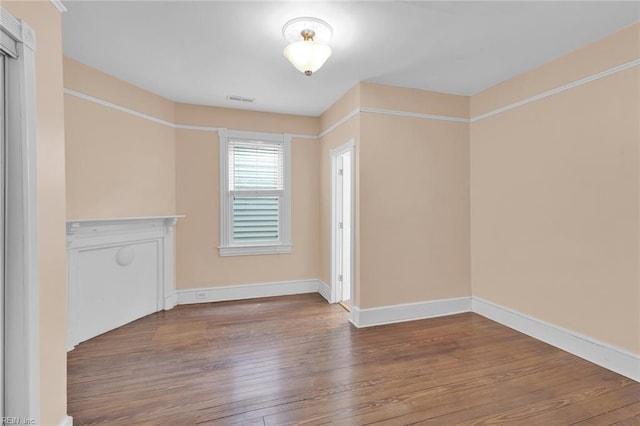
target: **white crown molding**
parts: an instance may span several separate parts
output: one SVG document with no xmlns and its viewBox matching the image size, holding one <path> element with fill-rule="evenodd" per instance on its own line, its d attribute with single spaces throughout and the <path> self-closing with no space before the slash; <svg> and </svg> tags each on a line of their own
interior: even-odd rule
<svg viewBox="0 0 640 426">
<path fill-rule="evenodd" d="M 356 108 L 334 124 L 321 132 L 319 136 L 323 137 L 357 114 L 362 112 L 407 117 L 464 123 L 473 123 L 502 113 L 568 90 L 640 65 L 640 59 L 636 59 L 631 61 L 592 75 L 530 97 L 504 106 L 471 118 L 470 119 L 458 117 L 416 113 L 374 108 L 366 107 Z"/>
<path fill-rule="evenodd" d="M 361 309 L 355 306 L 351 306 L 351 321 L 355 326 L 359 328 L 402 322 L 452 315 L 471 311 L 471 297 L 456 298 L 436 300 L 412 303 L 393 305 Z"/>
<path fill-rule="evenodd" d="M 633 353 L 596 340 L 518 312 L 477 297 L 473 297 L 471 304 L 473 312 L 539 340 L 561 349 L 586 360 L 639 382 L 640 382 L 640 355 Z"/>
<path fill-rule="evenodd" d="M 221 129 L 217 127 L 204 126 L 194 125 L 174 124 L 172 123 L 173 127 L 177 129 L 192 130 L 202 131 L 217 132 Z"/>
<path fill-rule="evenodd" d="M 350 119 L 360 113 L 360 108 L 355 108 L 355 109 L 351 111 L 335 123 L 324 130 L 318 135 L 321 138 L 349 120 Z"/>
<path fill-rule="evenodd" d="M 602 78 L 612 75 L 636 66 L 640 65 L 640 58 L 635 60 L 625 63 L 609 69 L 558 87 L 516 102 L 504 106 L 472 118 L 469 122 L 473 123 L 505 112 L 528 104 L 554 95 Z"/>
<path fill-rule="evenodd" d="M 180 124 L 175 123 L 152 116 L 99 98 L 76 91 L 72 89 L 64 88 L 64 93 L 69 95 L 113 109 L 122 112 L 150 121 L 176 129 L 218 132 L 223 128 L 220 127 Z M 297 134 L 290 134 L 293 138 L 304 139 L 319 139 L 319 136 L 315 135 Z"/>
<path fill-rule="evenodd" d="M 581 79 L 510 104 L 471 118 L 466 118 L 433 114 L 426 114 L 367 107 L 355 108 L 339 120 L 316 135 L 298 134 L 291 134 L 292 137 L 300 139 L 320 139 L 360 113 L 366 113 L 424 119 L 468 124 L 480 121 L 528 104 L 591 82 L 640 65 L 640 59 L 631 61 Z M 65 88 L 64 93 L 145 119 L 177 129 L 218 132 L 220 127 L 177 124 L 148 115 L 71 89 Z"/>
<path fill-rule="evenodd" d="M 68 88 L 64 88 L 64 93 L 75 97 L 101 105 L 110 108 L 147 120 L 160 124 L 165 125 L 169 127 L 176 128 L 175 124 L 166 120 L 160 119 L 147 114 L 142 113 L 126 107 L 121 106 L 99 98 L 76 91 Z"/>
<path fill-rule="evenodd" d="M 63 13 L 67 11 L 67 8 L 66 8 L 61 0 L 50 0 L 51 2 L 60 13 Z"/>
<path fill-rule="evenodd" d="M 288 134 L 293 138 L 302 139 L 309 139 L 316 140 L 320 138 L 320 136 L 318 135 L 313 135 L 301 134 L 292 133 Z"/>
<path fill-rule="evenodd" d="M 322 281 L 315 279 L 249 284 L 219 286 L 204 288 L 195 288 L 176 291 L 177 295 L 177 301 L 179 305 L 183 304 L 204 303 L 258 298 L 288 295 L 314 293 L 319 292 L 319 287 Z"/>
<path fill-rule="evenodd" d="M 453 122 L 462 123 L 470 123 L 470 119 L 466 118 L 451 116 L 440 115 L 409 112 L 400 111 L 376 108 L 366 107 L 360 107 L 360 113 L 369 113 L 386 115 L 406 117 L 409 118 L 416 118 L 432 120 Z"/>
<path fill-rule="evenodd" d="M 367 113 L 414 118 L 464 123 L 469 123 L 470 119 L 451 116 L 417 113 L 369 107 L 358 107 L 351 111 L 335 123 L 324 130 L 317 136 L 321 138 L 334 130 L 355 116 L 361 113 Z"/>
</svg>

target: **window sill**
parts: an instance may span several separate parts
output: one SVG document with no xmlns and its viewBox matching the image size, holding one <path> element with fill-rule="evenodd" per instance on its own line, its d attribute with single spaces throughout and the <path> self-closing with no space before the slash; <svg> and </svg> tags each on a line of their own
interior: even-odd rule
<svg viewBox="0 0 640 426">
<path fill-rule="evenodd" d="M 219 247 L 219 255 L 224 257 L 227 256 L 262 255 L 277 254 L 284 254 L 291 253 L 292 249 L 292 244 L 280 244 L 278 245 L 266 245 L 244 246 L 235 246 Z"/>
</svg>

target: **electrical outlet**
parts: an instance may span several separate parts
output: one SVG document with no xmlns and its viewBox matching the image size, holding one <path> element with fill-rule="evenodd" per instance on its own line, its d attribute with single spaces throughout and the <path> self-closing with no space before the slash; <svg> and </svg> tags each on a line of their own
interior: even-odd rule
<svg viewBox="0 0 640 426">
<path fill-rule="evenodd" d="M 206 293 L 202 291 L 198 291 L 200 292 L 196 292 L 196 299 L 205 299 L 206 295 Z"/>
</svg>

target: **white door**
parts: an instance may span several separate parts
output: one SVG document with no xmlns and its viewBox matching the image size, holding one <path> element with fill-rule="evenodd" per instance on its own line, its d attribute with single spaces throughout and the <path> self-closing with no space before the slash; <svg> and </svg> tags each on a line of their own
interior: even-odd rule
<svg viewBox="0 0 640 426">
<path fill-rule="evenodd" d="M 341 291 L 339 292 L 340 301 L 348 305 L 350 304 L 351 282 L 351 232 L 352 228 L 351 219 L 351 158 L 351 151 L 347 151 L 339 156 L 339 165 L 341 172 L 339 177 L 341 198 L 341 208 L 339 214 L 340 222 L 338 227 L 340 246 L 340 257 L 339 274 Z"/>
<path fill-rule="evenodd" d="M 340 302 L 345 309 L 350 309 L 352 302 L 353 290 L 354 228 L 353 218 L 354 200 L 354 142 L 344 145 L 331 151 L 334 174 L 333 179 L 332 209 L 333 221 L 333 268 L 332 298 L 334 302 Z"/>
</svg>

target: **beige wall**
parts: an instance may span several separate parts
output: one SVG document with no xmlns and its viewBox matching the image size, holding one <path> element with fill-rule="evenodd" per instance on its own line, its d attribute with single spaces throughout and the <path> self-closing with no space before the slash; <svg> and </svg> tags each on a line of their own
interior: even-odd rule
<svg viewBox="0 0 640 426">
<path fill-rule="evenodd" d="M 320 139 L 319 179 L 320 187 L 320 233 L 319 237 L 320 253 L 320 271 L 319 278 L 328 285 L 332 284 L 331 270 L 332 266 L 332 228 L 332 210 L 331 187 L 332 183 L 331 170 L 331 150 L 347 143 L 353 140 L 355 144 L 355 192 L 355 251 L 354 268 L 356 280 L 355 281 L 354 304 L 358 307 L 360 302 L 359 257 L 360 253 L 359 236 L 359 148 L 360 122 L 360 116 L 356 114 L 348 120 L 336 126 L 342 120 L 359 107 L 360 95 L 360 84 L 356 84 L 320 116 L 320 125 L 323 133 L 327 132 Z"/>
<path fill-rule="evenodd" d="M 66 153 L 67 175 L 67 215 L 68 219 L 171 215 L 175 213 L 175 128 L 67 94 L 65 98 Z M 71 59 L 64 58 L 64 83 L 66 88 L 110 102 L 135 111 L 173 122 L 174 103 L 105 74 Z"/>
<path fill-rule="evenodd" d="M 357 244 L 359 238 L 358 199 L 359 190 L 358 175 L 358 150 L 360 126 L 360 116 L 355 116 L 321 138 L 320 149 L 320 170 L 319 174 L 320 184 L 320 204 L 321 208 L 320 219 L 320 279 L 329 286 L 332 281 L 331 273 L 332 261 L 331 257 L 332 249 L 331 245 L 332 241 L 331 226 L 332 222 L 331 175 L 331 150 L 354 140 L 355 144 L 356 166 L 355 172 L 356 176 L 356 200 L 355 241 L 356 257 L 354 266 L 358 271 L 359 263 L 359 244 Z M 359 274 L 356 272 L 356 291 L 354 295 L 357 304 L 359 297 Z"/>
<path fill-rule="evenodd" d="M 331 283 L 331 201 L 330 150 L 353 139 L 356 143 L 356 305 L 365 308 L 473 295 L 631 351 L 640 352 L 640 275 L 639 154 L 639 76 L 637 67 L 471 124 L 360 112 L 334 128 L 346 115 L 361 107 L 469 118 L 638 58 L 638 24 L 470 98 L 359 82 L 320 117 L 304 117 L 172 103 L 69 60 L 64 63 L 68 87 L 165 120 L 187 125 L 323 136 L 319 139 L 293 138 L 293 254 L 286 255 L 218 257 L 218 140 L 216 131 L 173 129 L 67 96 L 68 215 L 75 218 L 114 215 L 187 214 L 177 225 L 177 284 L 179 289 L 312 278 Z M 101 189 L 100 196 L 90 191 L 93 186 Z M 134 195 L 146 193 L 143 203 Z"/>
<path fill-rule="evenodd" d="M 184 125 L 203 126 L 260 132 L 281 133 L 285 132 L 292 134 L 311 136 L 316 136 L 319 132 L 319 120 L 315 117 L 311 117 L 243 110 L 186 104 L 176 104 L 175 117 L 175 122 Z"/>
<path fill-rule="evenodd" d="M 493 110 L 499 107 L 513 103 L 555 88 L 581 79 L 634 60 L 638 58 L 638 40 L 640 36 L 640 31 L 638 23 L 608 36 L 602 39 L 541 66 L 475 95 L 471 99 L 471 116 L 474 117 Z"/>
<path fill-rule="evenodd" d="M 360 308 L 409 303 L 466 296 L 471 296 L 469 248 L 469 124 L 435 120 L 362 113 L 360 117 L 360 285 L 361 293 Z M 467 118 L 469 98 L 386 86 L 361 84 L 361 106 L 442 115 L 449 115 Z"/>
<path fill-rule="evenodd" d="M 17 18 L 22 19 L 35 29 L 37 42 L 36 63 L 37 132 L 38 216 L 38 232 L 40 327 L 40 419 L 42 425 L 58 425 L 66 415 L 66 269 L 65 202 L 65 159 L 61 30 L 61 18 L 59 13 L 49 1 L 27 2 L 2 1 L 2 6 Z"/>
<path fill-rule="evenodd" d="M 69 218 L 127 217 L 182 214 L 188 216 L 179 221 L 176 230 L 176 284 L 178 289 L 249 283 L 310 279 L 319 277 L 319 199 L 319 145 L 316 139 L 294 137 L 292 144 L 292 237 L 294 246 L 291 254 L 255 256 L 223 257 L 218 256 L 218 199 L 218 137 L 216 131 L 179 129 L 68 94 L 65 98 L 67 145 L 67 214 Z M 319 133 L 319 118 L 228 109 L 175 103 L 133 86 L 71 59 L 65 58 L 65 88 L 70 89 L 167 122 L 193 126 L 222 127 L 238 130 L 285 133 L 314 136 Z"/>
<path fill-rule="evenodd" d="M 635 67 L 471 124 L 471 176 L 472 282 L 474 295 L 558 326 L 636 353 L 640 353 L 639 255 L 638 160 L 640 136 L 639 117 L 640 72 Z M 472 110 L 478 114 L 613 67 L 639 57 L 639 25 L 635 26 L 472 97 Z"/>
<path fill-rule="evenodd" d="M 468 124 L 450 123 L 432 120 L 363 114 L 361 118 L 360 181 L 360 253 L 361 308 L 444 299 L 471 295 L 469 264 L 469 130 Z"/>
<path fill-rule="evenodd" d="M 423 114 L 439 115 L 463 118 L 469 118 L 469 98 L 464 96 L 459 96 L 416 89 L 409 88 L 405 88 L 362 82 L 360 85 L 360 106 L 365 107 Z"/>
<path fill-rule="evenodd" d="M 68 57 L 63 57 L 64 69 L 64 83 L 66 88 L 101 99 L 168 122 L 174 122 L 174 103 L 162 97 L 132 85 Z"/>
<path fill-rule="evenodd" d="M 321 137 L 321 185 L 320 262 L 321 280 L 331 284 L 331 171 L 330 150 L 353 139 L 356 143 L 356 258 L 355 306 L 367 308 L 464 296 L 470 296 L 469 243 L 469 124 L 365 113 L 361 112 Z M 329 129 L 353 110 L 363 107 L 468 118 L 469 98 L 359 82 L 321 116 L 321 128 Z"/>
<path fill-rule="evenodd" d="M 362 83 L 357 83 L 337 100 L 321 115 L 319 120 L 320 128 L 322 134 L 327 133 L 332 127 L 336 125 L 348 115 L 359 108 L 360 104 L 360 87 Z"/>
<path fill-rule="evenodd" d="M 317 140 L 293 138 L 292 143 L 292 238 L 293 248 L 291 254 L 222 257 L 218 256 L 219 233 L 219 149 L 217 132 L 190 130 L 178 130 L 176 134 L 176 167 L 177 211 L 187 216 L 178 222 L 176 232 L 177 243 L 176 258 L 177 288 L 182 289 L 252 283 L 262 283 L 317 278 L 319 274 L 319 201 L 317 195 L 319 191 L 319 145 Z M 283 126 L 293 117 L 285 117 L 279 128 L 277 120 L 264 120 L 270 127 L 254 127 L 251 119 L 242 120 L 243 111 L 236 111 L 236 130 L 255 130 L 277 132 L 288 132 L 289 128 Z M 223 119 L 218 119 L 218 125 L 225 124 Z"/>
</svg>

